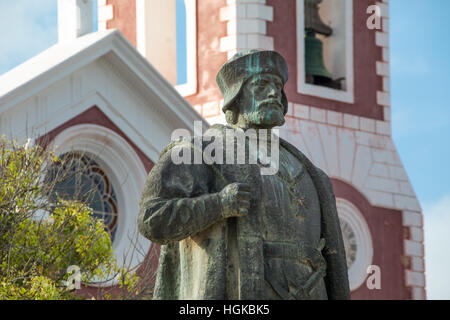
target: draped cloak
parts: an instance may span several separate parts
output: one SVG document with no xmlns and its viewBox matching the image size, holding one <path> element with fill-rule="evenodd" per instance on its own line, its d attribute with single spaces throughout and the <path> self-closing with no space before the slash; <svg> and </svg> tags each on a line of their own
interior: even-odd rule
<svg viewBox="0 0 450 320">
<path fill-rule="evenodd" d="M 175 164 L 170 153 L 189 150 L 194 158 L 195 152 L 203 152 L 207 146 L 208 142 L 197 144 L 191 139 L 171 143 L 163 151 L 158 162 L 152 169 L 147 178 L 140 203 L 139 230 L 147 238 L 156 243 L 162 244 L 153 299 L 264 299 L 265 284 L 261 208 L 261 186 L 262 182 L 260 168 L 257 164 L 205 164 Z M 280 146 L 286 149 L 303 164 L 313 181 L 320 203 L 320 232 L 325 244 L 322 254 L 326 262 L 326 274 L 324 278 L 328 299 L 350 299 L 346 260 L 334 194 L 330 180 L 324 172 L 315 166 L 297 149 L 286 141 L 280 138 Z M 222 210 L 219 193 L 227 184 L 238 182 L 250 184 L 253 197 L 247 216 L 222 219 Z M 225 137 L 225 129 L 232 129 L 222 125 L 214 125 L 204 134 L 216 137 Z"/>
</svg>

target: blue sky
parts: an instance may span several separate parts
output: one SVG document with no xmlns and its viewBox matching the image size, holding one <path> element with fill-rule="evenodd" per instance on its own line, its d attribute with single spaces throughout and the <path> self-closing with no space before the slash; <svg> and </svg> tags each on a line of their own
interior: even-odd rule
<svg viewBox="0 0 450 320">
<path fill-rule="evenodd" d="M 424 204 L 435 201 L 450 194 L 450 170 L 446 168 L 450 158 L 450 150 L 448 142 L 450 135 L 450 61 L 449 57 L 450 49 L 450 0 L 396 0 L 390 1 L 391 11 L 391 82 L 393 118 L 393 136 L 400 153 L 402 159 L 411 179 L 420 201 Z"/>
<path fill-rule="evenodd" d="M 450 225 L 450 103 L 450 18 L 450 0 L 390 0 L 390 19 L 392 123 L 393 138 L 410 179 L 423 208 L 425 233 L 426 275 L 429 298 L 442 299 L 450 299 L 450 283 L 448 275 L 450 259 L 447 255 L 450 251 L 450 241 L 448 237 Z"/>
<path fill-rule="evenodd" d="M 393 137 L 401 158 L 424 210 L 425 220 L 425 237 L 427 288 L 429 298 L 450 299 L 450 278 L 447 274 L 449 268 L 450 258 L 443 254 L 449 252 L 450 242 L 447 237 L 450 226 L 450 147 L 450 35 L 450 0 L 390 0 L 391 84 Z M 57 42 L 56 0 L 0 0 L 0 75 L 49 47 Z"/>
</svg>

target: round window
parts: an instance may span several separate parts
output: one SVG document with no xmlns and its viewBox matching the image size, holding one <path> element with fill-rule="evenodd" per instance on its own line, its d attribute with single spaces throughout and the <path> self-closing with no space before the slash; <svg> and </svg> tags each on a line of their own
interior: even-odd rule
<svg viewBox="0 0 450 320">
<path fill-rule="evenodd" d="M 363 216 L 357 208 L 351 203 L 345 199 L 337 198 L 336 202 L 340 223 L 346 255 L 350 288 L 351 290 L 355 290 L 363 283 L 367 276 L 367 268 L 372 264 L 373 250 L 372 240 L 369 228 Z"/>
<path fill-rule="evenodd" d="M 113 186 L 102 168 L 92 157 L 84 153 L 72 152 L 63 154 L 59 158 L 62 160 L 60 165 L 53 168 L 50 173 L 50 178 L 55 184 L 52 195 L 54 201 L 58 197 L 62 199 L 71 200 L 78 200 L 89 206 L 92 210 L 95 218 L 103 220 L 106 229 L 110 235 L 112 241 L 114 241 L 117 229 L 117 218 L 118 210 L 116 193 Z"/>
<path fill-rule="evenodd" d="M 350 269 L 356 259 L 357 250 L 358 248 L 355 235 L 353 230 L 351 226 L 345 221 L 341 219 L 340 221 L 341 231 L 343 236 L 343 240 L 346 254 L 347 264 L 348 269 Z"/>
</svg>

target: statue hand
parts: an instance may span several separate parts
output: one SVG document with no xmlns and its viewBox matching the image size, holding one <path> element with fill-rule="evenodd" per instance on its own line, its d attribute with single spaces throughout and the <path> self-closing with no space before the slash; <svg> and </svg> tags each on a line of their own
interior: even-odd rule
<svg viewBox="0 0 450 320">
<path fill-rule="evenodd" d="M 223 211 L 222 212 L 222 216 L 225 218 L 234 217 L 238 217 L 246 215 L 250 206 L 251 194 L 251 189 L 249 184 L 243 183 L 231 183 L 221 190 L 219 194 L 221 201 Z"/>
</svg>

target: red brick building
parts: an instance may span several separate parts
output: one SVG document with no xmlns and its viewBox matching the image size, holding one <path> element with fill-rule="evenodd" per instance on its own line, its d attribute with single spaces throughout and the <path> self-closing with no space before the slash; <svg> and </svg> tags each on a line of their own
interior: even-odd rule
<svg viewBox="0 0 450 320">
<path fill-rule="evenodd" d="M 71 39 L 64 39 L 42 58 L 47 64 L 41 68 L 36 68 L 39 56 L 1 77 L 0 83 L 9 83 L 18 76 L 17 69 L 31 70 L 28 81 L 15 81 L 0 93 L 1 131 L 14 130 L 12 124 L 31 115 L 37 119 L 33 128 L 40 128 L 67 152 L 68 148 L 88 142 L 91 153 L 96 151 L 96 141 L 111 147 L 111 156 L 132 152 L 131 158 L 104 164 L 108 175 L 121 176 L 116 170 L 128 170 L 129 163 L 135 163 L 132 191 L 142 188 L 142 178 L 151 168 L 163 146 L 170 140 L 170 130 L 182 127 L 191 129 L 193 121 L 203 118 L 209 123 L 226 122 L 220 108 L 223 101 L 215 80 L 216 75 L 223 63 L 237 52 L 252 49 L 274 50 L 282 54 L 288 64 L 290 78 L 285 87 L 289 105 L 286 123 L 280 130 L 280 135 L 296 146 L 332 178 L 348 259 L 350 284 L 353 299 L 425 299 L 423 236 L 421 208 L 392 140 L 391 127 L 388 0 L 324 0 L 319 5 L 320 18 L 334 31 L 330 36 L 320 38 L 323 44 L 323 61 L 334 79 L 340 79 L 340 89 L 310 83 L 305 75 L 305 0 L 102 0 L 98 0 L 98 32 L 86 35 L 78 34 Z M 120 185 L 120 176 L 111 179 L 123 195 L 119 202 L 126 203 L 118 213 L 119 217 L 137 209 L 132 204 L 134 200 Z M 375 274 L 373 270 L 380 270 L 381 288 L 368 288 L 367 277 Z M 126 241 L 117 240 L 119 251 L 126 245 Z M 118 222 L 126 225 L 134 214 Z M 67 90 L 64 98 L 56 91 Z M 58 58 L 48 63 L 50 54 Z"/>
</svg>

